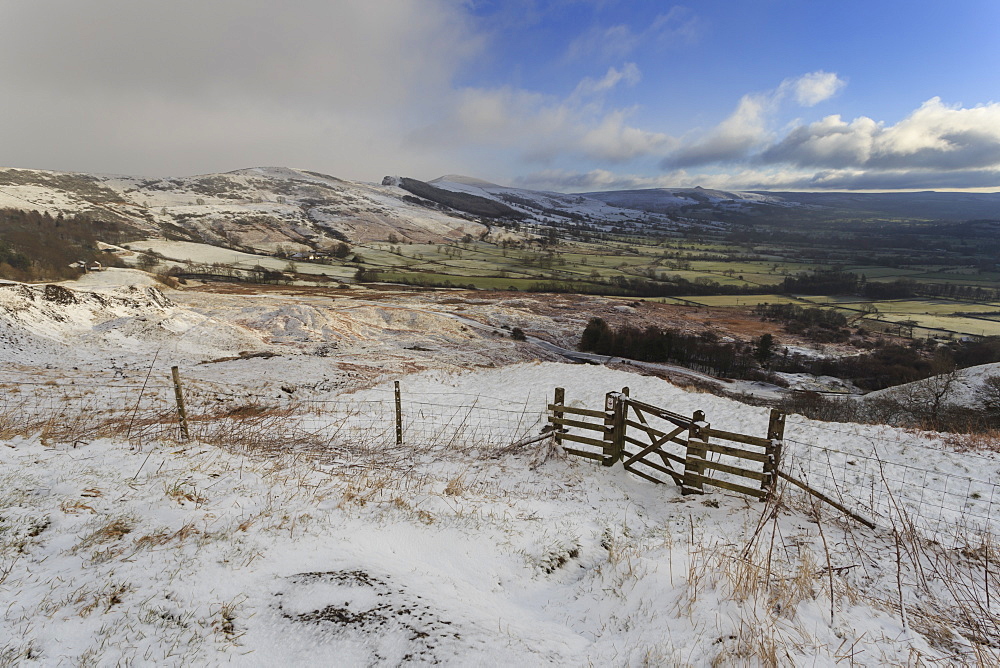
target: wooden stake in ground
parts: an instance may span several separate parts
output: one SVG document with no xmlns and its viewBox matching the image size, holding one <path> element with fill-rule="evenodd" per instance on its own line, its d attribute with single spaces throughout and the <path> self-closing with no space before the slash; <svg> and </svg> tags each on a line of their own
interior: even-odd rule
<svg viewBox="0 0 1000 668">
<path fill-rule="evenodd" d="M 772 409 L 770 414 L 767 438 L 771 444 L 765 449 L 769 459 L 764 463 L 765 478 L 761 483 L 761 489 L 765 491 L 768 496 L 774 494 L 776 490 L 778 474 L 781 464 L 782 445 L 785 423 L 785 415 L 776 409 Z"/>
<path fill-rule="evenodd" d="M 565 404 L 565 388 L 557 387 L 554 394 L 554 406 L 561 406 Z M 562 435 L 566 428 L 557 423 L 555 426 L 555 433 L 554 437 L 556 445 L 561 447 L 563 442 Z M 564 414 L 560 409 L 554 407 L 553 412 L 553 416 L 558 419 L 563 418 Z"/>
<path fill-rule="evenodd" d="M 621 411 L 623 406 L 619 393 L 611 392 L 606 394 L 604 430 L 602 465 L 610 467 L 620 458 L 620 453 Z"/>
<path fill-rule="evenodd" d="M 396 439 L 397 445 L 402 445 L 403 441 L 402 416 L 401 407 L 401 396 L 400 383 L 397 379 L 394 383 L 395 413 Z"/>
<path fill-rule="evenodd" d="M 707 456 L 706 437 L 702 432 L 702 427 L 708 427 L 704 423 L 706 414 L 700 410 L 695 410 L 690 423 L 688 438 L 683 481 L 682 494 L 704 493 L 702 478 L 705 469 L 702 465 Z"/>
<path fill-rule="evenodd" d="M 179 418 L 181 435 L 182 439 L 185 441 L 189 440 L 189 433 L 187 419 L 178 367 L 174 365 L 171 369 Z"/>
</svg>

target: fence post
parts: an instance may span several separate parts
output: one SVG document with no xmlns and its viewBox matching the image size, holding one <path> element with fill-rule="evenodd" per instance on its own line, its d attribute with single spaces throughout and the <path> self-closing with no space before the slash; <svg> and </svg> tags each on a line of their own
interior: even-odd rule
<svg viewBox="0 0 1000 668">
<path fill-rule="evenodd" d="M 698 443 L 704 444 L 707 439 L 702 436 L 701 429 L 705 419 L 705 413 L 699 409 L 693 412 L 692 422 L 689 429 L 682 494 L 704 493 L 703 486 L 700 478 L 703 474 L 704 468 L 701 464 L 707 456 L 707 449 Z"/>
<path fill-rule="evenodd" d="M 563 441 L 562 434 L 565 430 L 564 426 L 557 423 L 552 425 L 555 427 L 554 434 L 555 445 L 562 446 Z M 560 387 L 555 388 L 554 403 L 555 406 L 563 406 L 565 402 L 565 389 Z M 553 417 L 559 419 L 563 418 L 564 413 L 557 408 L 553 408 Z"/>
<path fill-rule="evenodd" d="M 615 457 L 616 461 L 624 461 L 625 440 L 627 428 L 626 421 L 628 410 L 629 387 L 622 387 L 621 395 L 616 397 L 617 401 L 615 415 Z"/>
<path fill-rule="evenodd" d="M 618 457 L 618 446 L 619 418 L 621 402 L 618 393 L 612 392 L 606 393 L 603 456 L 602 464 L 609 467 L 613 465 Z"/>
<path fill-rule="evenodd" d="M 403 441 L 402 416 L 401 407 L 401 398 L 400 383 L 397 379 L 394 383 L 395 415 L 396 439 L 396 445 L 402 445 Z"/>
<path fill-rule="evenodd" d="M 173 366 L 171 370 L 179 419 L 181 436 L 185 441 L 189 440 L 189 432 L 187 419 L 183 396 L 181 383 L 178 366 Z"/>
<path fill-rule="evenodd" d="M 770 413 L 767 438 L 772 442 L 767 449 L 768 460 L 764 464 L 764 472 L 767 477 L 761 482 L 761 489 L 768 493 L 764 500 L 771 496 L 775 492 L 781 460 L 782 446 L 786 416 L 777 409 L 772 409 Z"/>
</svg>

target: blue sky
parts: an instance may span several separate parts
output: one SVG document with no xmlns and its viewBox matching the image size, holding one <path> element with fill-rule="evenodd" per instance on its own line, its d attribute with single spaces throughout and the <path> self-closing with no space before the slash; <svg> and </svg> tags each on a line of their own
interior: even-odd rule
<svg viewBox="0 0 1000 668">
<path fill-rule="evenodd" d="M 259 165 L 296 166 L 367 181 L 394 173 L 427 179 L 460 172 L 508 185 L 571 191 L 636 187 L 695 186 L 743 189 L 973 189 L 1000 190 L 1000 4 L 996 0 L 827 2 L 792 0 L 669 2 L 606 0 L 293 0 L 280 4 L 258 0 L 176 0 L 170 3 L 138 3 L 131 0 L 6 0 L 0 11 L 0 160 L 6 166 L 153 175 L 206 173 Z"/>
</svg>

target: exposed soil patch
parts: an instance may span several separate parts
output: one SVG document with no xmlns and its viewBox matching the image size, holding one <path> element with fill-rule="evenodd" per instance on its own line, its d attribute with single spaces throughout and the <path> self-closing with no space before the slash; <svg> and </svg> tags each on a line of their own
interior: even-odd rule
<svg viewBox="0 0 1000 668">
<path fill-rule="evenodd" d="M 287 578 L 288 588 L 275 594 L 277 609 L 283 618 L 294 623 L 314 626 L 326 635 L 363 635 L 366 642 L 375 646 L 374 654 L 377 664 L 396 665 L 402 663 L 440 663 L 442 659 L 438 651 L 461 640 L 461 635 L 451 621 L 444 620 L 418 595 L 409 594 L 405 588 L 361 570 L 300 573 Z"/>
</svg>

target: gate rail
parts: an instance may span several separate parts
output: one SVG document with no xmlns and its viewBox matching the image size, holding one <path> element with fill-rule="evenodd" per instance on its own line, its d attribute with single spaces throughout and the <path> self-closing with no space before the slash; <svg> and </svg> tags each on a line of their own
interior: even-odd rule
<svg viewBox="0 0 1000 668">
<path fill-rule="evenodd" d="M 688 417 L 651 404 L 630 398 L 628 388 L 606 394 L 604 411 L 565 406 L 565 389 L 556 387 L 554 400 L 548 407 L 556 441 L 569 454 L 600 462 L 609 467 L 620 461 L 626 470 L 654 483 L 674 482 L 686 494 L 702 494 L 706 485 L 765 500 L 773 491 L 777 482 L 785 415 L 772 409 L 766 438 L 715 429 L 706 421 L 705 412 L 698 410 Z M 591 449 L 564 446 L 565 442 L 587 446 Z M 591 433 L 585 436 L 580 431 Z"/>
</svg>

